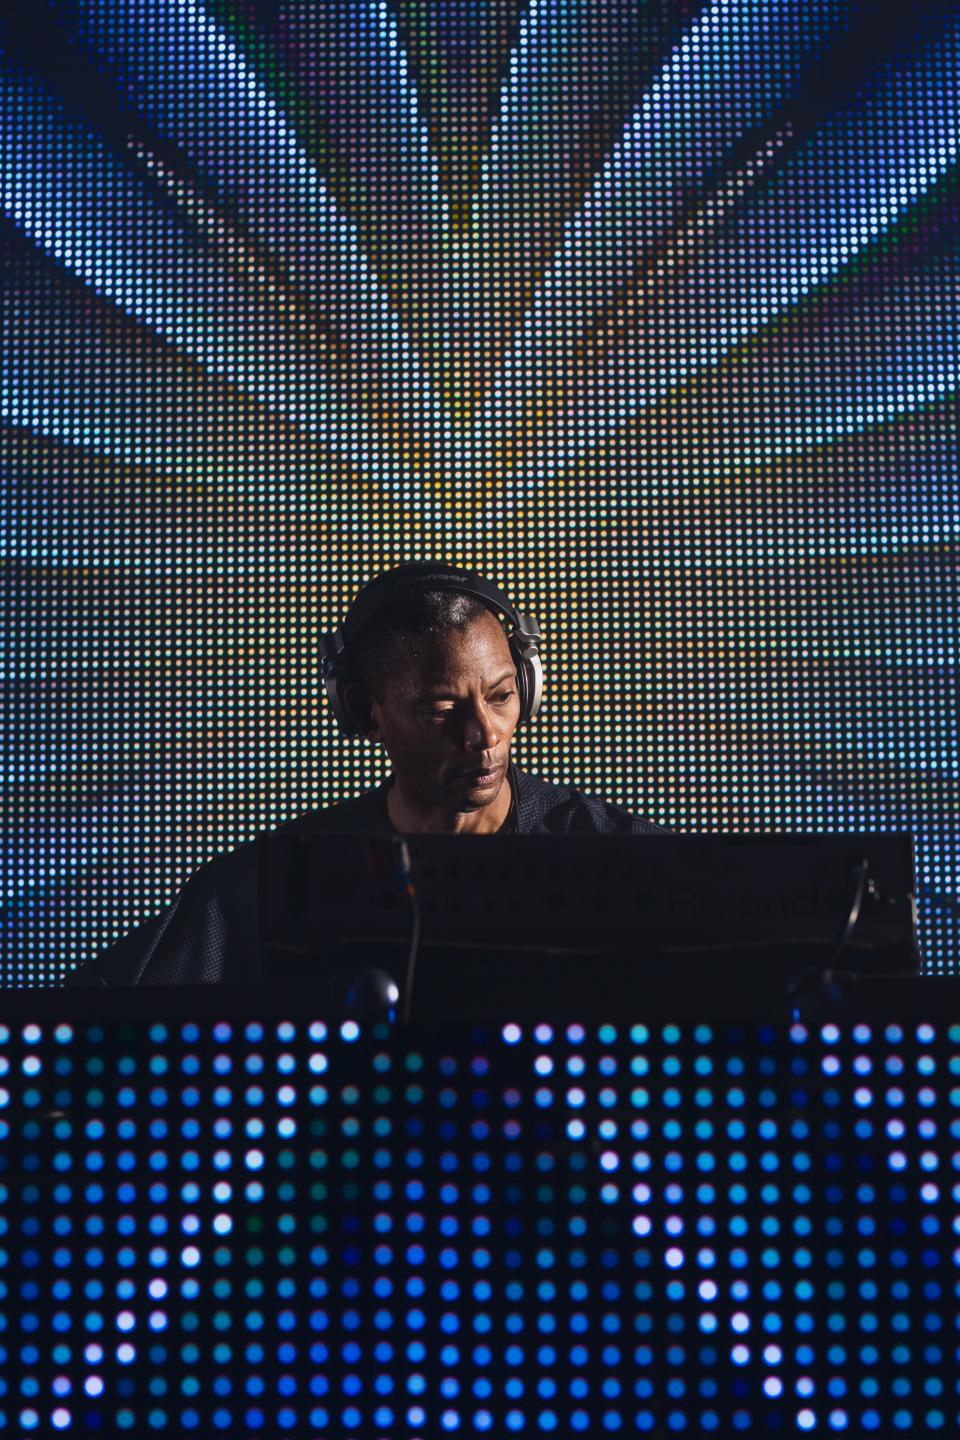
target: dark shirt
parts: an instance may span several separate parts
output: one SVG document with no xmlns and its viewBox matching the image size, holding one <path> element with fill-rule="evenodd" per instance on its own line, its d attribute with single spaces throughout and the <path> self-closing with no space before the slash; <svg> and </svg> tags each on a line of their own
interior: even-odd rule
<svg viewBox="0 0 960 1440">
<path fill-rule="evenodd" d="M 66 985 L 197 984 L 258 981 L 262 978 L 258 951 L 259 919 L 257 909 L 257 841 L 250 841 L 200 867 L 161 916 L 147 921 L 115 943 L 96 960 L 80 967 L 67 978 Z M 502 831 L 519 833 L 665 833 L 663 828 L 597 797 L 589 796 L 570 786 L 555 785 L 523 772 L 510 760 L 508 774 L 513 800 Z M 300 817 L 279 827 L 277 833 L 304 825 L 336 831 L 397 831 L 388 814 L 387 797 L 393 775 L 363 794 Z"/>
</svg>

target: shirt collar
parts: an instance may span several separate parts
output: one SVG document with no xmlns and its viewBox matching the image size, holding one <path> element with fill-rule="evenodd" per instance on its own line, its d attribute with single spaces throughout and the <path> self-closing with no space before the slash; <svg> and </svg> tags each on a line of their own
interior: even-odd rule
<svg viewBox="0 0 960 1440">
<path fill-rule="evenodd" d="M 525 777 L 510 757 L 508 761 L 508 779 L 511 789 L 511 806 L 502 828 L 503 833 L 517 832 L 521 831 L 521 816 L 525 815 Z M 375 791 L 387 827 L 395 833 L 399 833 L 390 818 L 387 802 L 387 796 L 390 788 L 394 782 L 394 775 L 392 771 L 380 784 Z"/>
</svg>

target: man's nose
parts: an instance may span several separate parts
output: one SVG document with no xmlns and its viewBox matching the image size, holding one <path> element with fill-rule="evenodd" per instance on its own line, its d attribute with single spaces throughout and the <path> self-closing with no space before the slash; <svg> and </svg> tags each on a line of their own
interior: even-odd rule
<svg viewBox="0 0 960 1440">
<path fill-rule="evenodd" d="M 501 733 L 501 720 L 488 705 L 481 702 L 471 708 L 465 721 L 465 742 L 473 748 L 485 750 L 493 750 L 499 741 Z"/>
</svg>

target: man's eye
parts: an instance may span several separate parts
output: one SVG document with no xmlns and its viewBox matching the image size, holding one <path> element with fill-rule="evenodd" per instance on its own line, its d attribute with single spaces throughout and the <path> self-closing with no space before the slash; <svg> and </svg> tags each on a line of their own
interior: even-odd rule
<svg viewBox="0 0 960 1440">
<path fill-rule="evenodd" d="M 431 718 L 443 718 L 452 713 L 453 706 L 442 710 L 431 710 L 428 712 Z M 495 703 L 504 703 L 512 697 L 514 693 L 513 689 L 505 692 L 502 692 L 495 697 Z"/>
</svg>

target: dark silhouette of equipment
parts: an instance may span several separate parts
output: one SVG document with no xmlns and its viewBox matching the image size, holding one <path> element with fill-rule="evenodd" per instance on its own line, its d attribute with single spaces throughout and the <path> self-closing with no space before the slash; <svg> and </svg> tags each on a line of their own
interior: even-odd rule
<svg viewBox="0 0 960 1440">
<path fill-rule="evenodd" d="M 751 994 L 760 1008 L 797 999 L 827 971 L 860 974 L 918 974 L 921 964 L 915 931 L 913 842 L 908 834 L 735 836 L 545 835 L 448 836 L 312 832 L 308 827 L 260 837 L 261 947 L 264 979 L 312 980 L 355 1005 L 375 1002 L 373 981 L 359 982 L 360 972 L 381 972 L 397 986 L 400 1017 L 461 1019 L 508 1014 L 520 1019 L 564 1011 L 608 1015 L 694 985 L 719 998 L 731 990 Z"/>
</svg>

